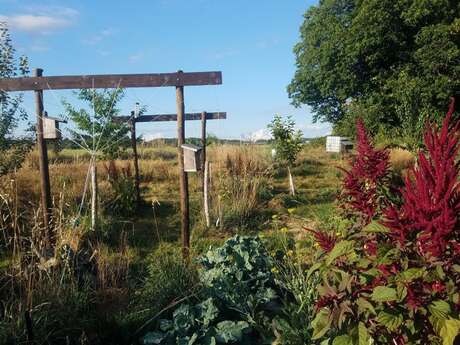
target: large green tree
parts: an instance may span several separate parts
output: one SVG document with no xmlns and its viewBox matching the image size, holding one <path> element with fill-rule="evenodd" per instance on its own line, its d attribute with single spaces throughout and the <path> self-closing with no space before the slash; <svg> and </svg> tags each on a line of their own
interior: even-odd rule
<svg viewBox="0 0 460 345">
<path fill-rule="evenodd" d="M 27 114 L 21 107 L 22 99 L 22 95 L 13 95 L 0 89 L 0 176 L 5 174 L 18 167 L 24 159 L 26 153 L 31 146 L 30 139 L 14 137 L 14 133 L 20 121 L 27 119 Z M 28 72 L 28 66 L 27 59 L 23 56 L 17 57 L 6 23 L 0 22 L 0 78 L 11 78 L 19 76 L 25 76 Z"/>
<path fill-rule="evenodd" d="M 320 0 L 319 4 L 310 8 L 306 13 L 304 22 L 301 28 L 301 40 L 294 48 L 297 70 L 287 90 L 295 106 L 306 104 L 312 107 L 315 120 L 332 122 L 337 132 L 351 134 L 355 116 L 364 117 L 367 127 L 375 134 L 387 135 L 391 130 L 394 137 L 404 138 L 408 144 L 416 145 L 427 119 L 439 119 L 445 113 L 450 97 L 460 89 L 460 2 L 456 0 Z"/>
</svg>

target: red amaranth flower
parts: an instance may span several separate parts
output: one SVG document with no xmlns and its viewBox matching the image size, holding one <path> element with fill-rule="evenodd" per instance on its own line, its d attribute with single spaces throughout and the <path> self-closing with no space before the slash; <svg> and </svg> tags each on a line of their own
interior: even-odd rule
<svg viewBox="0 0 460 345">
<path fill-rule="evenodd" d="M 328 253 L 329 252 L 333 249 L 337 241 L 337 236 L 336 238 L 335 234 L 327 233 L 310 229 L 304 227 L 304 229 L 312 233 L 315 239 L 315 240 L 318 244 L 324 251 Z"/>
<path fill-rule="evenodd" d="M 417 310 L 421 305 L 422 307 L 423 302 L 420 297 L 418 293 L 415 291 L 413 287 L 409 286 L 407 286 L 407 301 L 406 303 L 409 309 L 413 310 Z"/>
<path fill-rule="evenodd" d="M 357 133 L 357 155 L 351 162 L 351 169 L 347 170 L 340 168 L 345 174 L 343 182 L 343 191 L 341 198 L 346 206 L 348 206 L 363 215 L 366 223 L 370 223 L 376 212 L 378 204 L 377 201 L 377 191 L 378 183 L 389 174 L 389 152 L 386 150 L 378 150 L 374 148 L 367 134 L 363 121 L 359 118 L 356 123 Z"/>
<path fill-rule="evenodd" d="M 376 240 L 372 240 L 367 242 L 366 242 L 363 247 L 365 252 L 368 256 L 376 256 L 377 254 L 377 242 Z"/>
<path fill-rule="evenodd" d="M 408 241 L 414 241 L 419 254 L 426 257 L 441 257 L 450 246 L 453 251 L 458 251 L 457 242 L 449 243 L 453 238 L 460 225 L 457 215 L 460 211 L 460 186 L 458 179 L 460 168 L 456 158 L 460 148 L 459 121 L 453 121 L 452 117 L 455 110 L 455 99 L 453 99 L 440 131 L 436 126 L 427 129 L 424 138 L 427 153 L 420 151 L 418 157 L 418 166 L 411 171 L 412 178 L 407 176 L 405 182 L 405 187 L 401 191 L 403 202 L 402 206 L 398 209 L 391 205 L 384 213 L 386 220 L 382 223 L 391 229 L 390 235 L 398 241 L 404 247 Z"/>
</svg>

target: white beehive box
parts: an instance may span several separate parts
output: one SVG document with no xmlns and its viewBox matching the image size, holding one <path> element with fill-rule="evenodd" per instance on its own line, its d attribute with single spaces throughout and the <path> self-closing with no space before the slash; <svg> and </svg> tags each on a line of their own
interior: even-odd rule
<svg viewBox="0 0 460 345">
<path fill-rule="evenodd" d="M 347 152 L 353 148 L 353 144 L 347 137 L 333 136 L 327 136 L 326 141 L 326 152 L 337 153 Z"/>
<path fill-rule="evenodd" d="M 184 171 L 187 172 L 196 172 L 201 170 L 201 151 L 202 151 L 201 147 L 194 145 L 188 144 L 184 144 L 182 145 L 184 160 Z"/>
</svg>

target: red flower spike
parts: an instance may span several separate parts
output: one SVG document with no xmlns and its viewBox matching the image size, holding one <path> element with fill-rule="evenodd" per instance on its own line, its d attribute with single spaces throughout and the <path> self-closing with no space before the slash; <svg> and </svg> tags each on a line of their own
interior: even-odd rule
<svg viewBox="0 0 460 345">
<path fill-rule="evenodd" d="M 390 228 L 392 237 L 398 241 L 403 247 L 408 241 L 412 241 L 416 243 L 418 253 L 427 258 L 433 257 L 440 258 L 449 247 L 452 252 L 458 252 L 460 248 L 456 237 L 460 224 L 457 215 L 460 211 L 460 185 L 458 181 L 460 170 L 459 164 L 456 160 L 460 147 L 459 122 L 455 121 L 452 125 L 452 117 L 455 110 L 455 99 L 453 99 L 440 131 L 435 126 L 426 130 L 424 137 L 427 153 L 420 151 L 418 157 L 418 166 L 411 171 L 412 178 L 407 176 L 405 182 L 405 187 L 401 190 L 403 201 L 401 208 L 390 207 L 384 212 L 386 220 L 382 223 Z"/>
<path fill-rule="evenodd" d="M 340 168 L 345 173 L 345 177 L 343 181 L 343 188 L 342 199 L 345 205 L 352 208 L 363 216 L 366 223 L 370 223 L 375 214 L 378 205 L 377 200 L 377 186 L 379 182 L 388 175 L 389 170 L 389 152 L 386 150 L 378 150 L 374 148 L 367 134 L 363 121 L 359 118 L 356 123 L 357 133 L 357 154 L 351 163 L 351 169 L 347 170 Z"/>
<path fill-rule="evenodd" d="M 337 237 L 333 234 L 329 234 L 324 232 L 312 230 L 313 229 L 303 228 L 313 234 L 315 240 L 318 244 L 325 252 L 329 253 L 334 247 L 337 241 Z"/>
</svg>

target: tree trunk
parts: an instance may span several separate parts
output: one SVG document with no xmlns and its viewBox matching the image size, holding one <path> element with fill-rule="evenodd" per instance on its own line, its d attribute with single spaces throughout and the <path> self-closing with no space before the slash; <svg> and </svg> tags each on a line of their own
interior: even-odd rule
<svg viewBox="0 0 460 345">
<path fill-rule="evenodd" d="M 293 178 L 291 172 L 289 165 L 288 167 L 289 184 L 290 188 L 290 194 L 293 196 L 295 196 L 295 190 Z"/>
<path fill-rule="evenodd" d="M 91 188 L 92 192 L 91 205 L 91 231 L 95 231 L 97 227 L 97 197 L 98 193 L 97 180 L 97 173 L 96 160 L 94 156 L 91 162 Z"/>
</svg>

